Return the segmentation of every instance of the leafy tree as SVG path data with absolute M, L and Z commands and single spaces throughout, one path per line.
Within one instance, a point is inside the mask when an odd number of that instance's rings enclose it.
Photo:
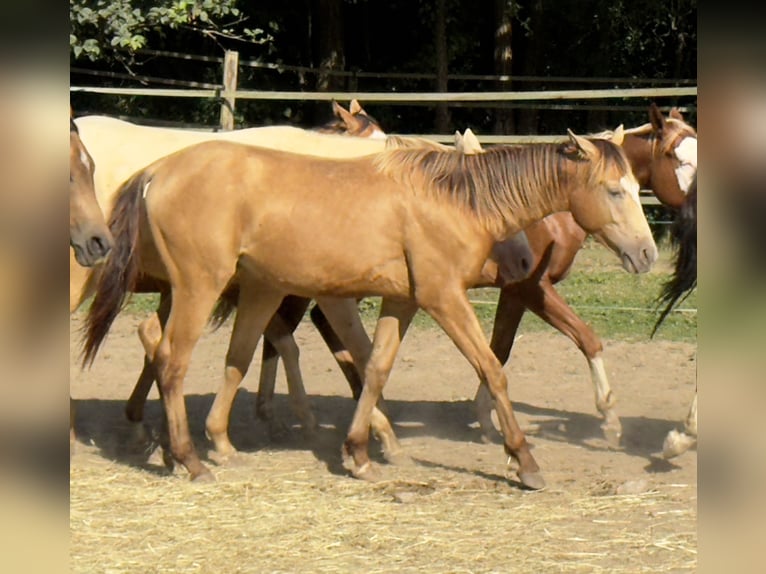
M 263 28 L 247 28 L 247 18 L 236 5 L 238 0 L 164 0 L 156 1 L 132 0 L 70 0 L 70 50 L 75 59 L 84 58 L 94 61 L 108 58 L 106 47 L 116 47 L 136 50 L 147 46 L 150 36 L 163 37 L 174 31 L 187 31 L 213 39 L 224 38 L 243 40 L 259 44 L 269 42 L 271 37 Z

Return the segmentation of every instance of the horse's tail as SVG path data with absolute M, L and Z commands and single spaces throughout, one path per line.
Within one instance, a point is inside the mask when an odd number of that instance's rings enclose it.
M 653 337 L 664 320 L 677 304 L 684 300 L 697 285 L 697 183 L 695 178 L 689 192 L 671 228 L 671 241 L 675 248 L 675 268 L 671 277 L 663 284 L 661 292 L 657 300 L 657 307 L 664 306 L 652 330 L 651 337 Z
M 237 306 L 239 293 L 239 288 L 235 286 L 230 286 L 220 296 L 212 314 L 210 322 L 214 330 L 220 328 L 235 310 Z
M 139 272 L 139 251 L 138 247 L 139 223 L 142 193 L 152 175 L 146 169 L 135 174 L 123 184 L 118 192 L 116 202 L 109 221 L 109 227 L 114 239 L 114 246 L 99 275 L 94 298 L 87 314 L 83 328 L 85 333 L 82 351 L 82 367 L 91 365 L 112 324 L 135 285 Z

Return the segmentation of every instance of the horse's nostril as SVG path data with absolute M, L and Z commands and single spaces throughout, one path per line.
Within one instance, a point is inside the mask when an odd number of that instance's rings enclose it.
M 88 249 L 91 254 L 95 256 L 102 257 L 107 255 L 111 249 L 112 246 L 110 241 L 105 236 L 97 235 L 90 238 L 88 242 Z
M 531 271 L 531 262 L 526 258 L 522 258 L 521 261 L 521 268 L 524 273 L 527 274 Z

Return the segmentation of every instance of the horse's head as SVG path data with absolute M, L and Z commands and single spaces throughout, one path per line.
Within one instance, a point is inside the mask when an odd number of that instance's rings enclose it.
M 589 184 L 574 190 L 570 198 L 570 210 L 576 222 L 619 256 L 625 269 L 634 274 L 648 271 L 659 254 L 640 202 L 639 187 L 621 145 L 624 133 L 621 125 L 614 133 L 611 140 L 578 136 L 568 130 L 569 140 L 562 152 L 582 166 L 587 164 L 589 171 Z
M 87 267 L 92 266 L 102 261 L 112 248 L 113 239 L 97 201 L 94 182 L 94 162 L 80 138 L 78 129 L 70 113 L 70 193 L 70 244 L 74 250 L 77 261 L 80 265 Z
M 623 146 L 634 173 L 641 186 L 651 188 L 660 202 L 669 207 L 680 208 L 683 204 L 697 171 L 697 138 L 695 129 L 685 122 L 678 108 L 672 108 L 666 119 L 656 105 L 652 104 L 649 109 L 649 123 L 625 131 L 626 137 Z M 602 136 L 607 137 L 611 132 L 602 132 Z
M 323 131 L 358 137 L 376 139 L 385 139 L 386 135 L 381 128 L 377 121 L 373 118 L 364 110 L 355 98 L 350 103 L 348 111 L 335 101 L 332 102 L 333 113 L 336 120 L 326 125 Z

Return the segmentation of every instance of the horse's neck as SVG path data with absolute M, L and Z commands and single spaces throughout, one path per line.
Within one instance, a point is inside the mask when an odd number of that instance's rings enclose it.
M 653 139 L 651 135 L 647 135 L 625 134 L 622 146 L 635 177 L 642 188 L 648 188 L 650 184 L 651 176 L 652 153 Z

